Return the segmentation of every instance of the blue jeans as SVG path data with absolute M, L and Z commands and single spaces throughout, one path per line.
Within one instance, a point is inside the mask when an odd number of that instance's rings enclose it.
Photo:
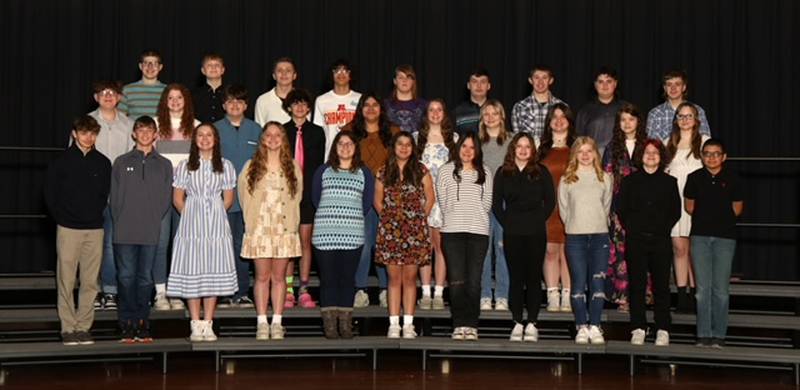
M 227 214 L 233 241 L 233 246 L 238 289 L 232 298 L 236 299 L 244 296 L 248 296 L 250 288 L 250 262 L 241 258 L 241 250 L 244 232 L 244 224 L 242 211 L 228 212 Z
M 373 258 L 373 253 L 376 241 L 379 219 L 373 207 L 364 217 L 365 227 L 365 232 L 364 243 L 355 277 L 356 289 L 366 289 L 368 282 L 368 278 L 370 266 L 374 263 Z M 386 289 L 388 283 L 387 273 L 385 267 L 381 265 L 375 264 L 375 268 L 379 283 L 380 289 Z
M 156 251 L 155 260 L 153 267 L 153 276 L 154 284 L 166 284 L 167 280 L 170 248 L 170 244 L 174 239 L 180 220 L 180 215 L 174 207 L 170 207 L 170 209 L 162 218 L 160 228 L 159 240 Z
M 571 279 L 572 291 L 571 302 L 576 325 L 600 325 L 603 307 L 606 299 L 605 288 L 605 281 L 610 249 L 610 241 L 608 233 L 600 233 L 596 234 L 566 234 L 565 250 Z M 592 299 L 587 303 L 587 285 Z
M 733 239 L 705 236 L 691 236 L 691 254 L 694 267 L 697 290 L 696 294 L 697 314 L 697 338 L 714 338 L 725 339 L 728 325 L 729 291 L 731 270 L 737 242 Z
M 481 298 L 492 298 L 492 249 L 494 249 L 495 260 L 494 265 L 494 277 L 495 281 L 494 286 L 495 291 L 494 296 L 495 299 L 507 299 L 509 288 L 509 277 L 503 242 L 503 228 L 496 219 L 493 213 L 490 213 L 490 235 L 489 239 L 491 244 L 488 249 L 483 263 L 481 285 Z
M 115 244 L 114 248 L 116 255 L 116 264 L 118 272 L 118 284 L 119 288 L 118 301 L 118 318 L 120 322 L 131 321 L 135 323 L 141 320 L 147 321 L 150 309 L 150 301 L 154 286 L 152 274 L 157 245 L 141 245 Z
M 115 262 L 113 239 L 113 221 L 110 208 L 108 205 L 104 210 L 103 214 L 104 220 L 103 228 L 104 232 L 103 243 L 103 251 L 100 275 L 101 281 L 101 291 L 106 294 L 117 294 L 118 290 L 117 285 L 117 268 Z

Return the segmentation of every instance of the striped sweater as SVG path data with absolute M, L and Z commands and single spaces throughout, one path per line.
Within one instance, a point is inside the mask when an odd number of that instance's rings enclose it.
M 468 233 L 484 235 L 489 235 L 489 212 L 491 211 L 492 201 L 493 178 L 487 167 L 483 166 L 486 179 L 483 184 L 475 184 L 478 177 L 477 171 L 466 171 L 462 169 L 460 173 L 461 178 L 460 182 L 454 178 L 453 173 L 455 166 L 453 162 L 448 162 L 440 168 L 436 183 L 437 201 L 443 215 L 443 225 L 440 232 L 447 233 Z
M 150 85 L 144 84 L 141 80 L 136 82 L 128 84 L 123 87 L 123 96 L 118 106 L 119 110 L 128 116 L 132 121 L 143 115 L 156 116 L 157 107 L 162 93 L 166 85 L 160 82 Z
M 327 164 L 319 167 L 315 173 L 312 183 L 312 201 L 316 209 L 312 239 L 312 245 L 320 250 L 349 250 L 356 249 L 364 244 L 364 217 L 371 207 L 374 196 L 374 178 L 368 169 L 364 167 L 353 172 L 342 170 L 336 171 Z

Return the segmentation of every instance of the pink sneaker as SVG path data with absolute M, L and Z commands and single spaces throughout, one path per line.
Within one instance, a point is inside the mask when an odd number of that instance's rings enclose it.
M 302 307 L 307 309 L 314 308 L 317 306 L 312 297 L 308 292 L 303 292 L 299 297 L 299 305 Z
M 288 292 L 285 298 L 284 307 L 284 308 L 289 309 L 293 308 L 295 305 L 295 296 L 292 294 L 288 294 Z

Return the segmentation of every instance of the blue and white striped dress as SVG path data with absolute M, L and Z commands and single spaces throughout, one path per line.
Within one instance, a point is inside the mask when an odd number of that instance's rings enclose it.
M 188 160 L 181 161 L 175 171 L 173 187 L 185 190 L 186 200 L 174 242 L 171 269 L 167 286 L 167 295 L 172 297 L 193 298 L 233 295 L 238 289 L 232 241 L 232 235 L 223 202 L 222 191 L 234 189 L 236 184 L 235 170 L 230 161 L 223 159 L 224 173 L 220 174 L 214 172 L 211 161 L 201 159 L 199 170 L 189 172 L 187 165 Z

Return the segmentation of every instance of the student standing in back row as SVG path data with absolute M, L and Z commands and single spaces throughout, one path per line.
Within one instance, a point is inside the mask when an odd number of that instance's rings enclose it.
M 343 126 L 352 121 L 356 114 L 356 108 L 361 97 L 361 93 L 351 90 L 351 84 L 353 81 L 353 72 L 349 63 L 343 59 L 339 59 L 333 63 L 330 69 L 333 85 L 332 90 L 320 96 L 316 99 L 313 118 L 313 122 L 325 130 L 326 140 L 325 154 L 328 155 L 331 149 L 333 139 Z
M 161 54 L 157 51 L 153 50 L 145 50 L 140 54 L 138 67 L 142 74 L 142 79 L 138 81 L 128 84 L 123 87 L 123 96 L 119 106 L 119 110 L 130 118 L 137 118 L 142 115 L 155 116 L 161 95 L 166 85 L 159 81 L 158 77 L 163 67 Z
M 223 104 L 224 92 L 226 87 L 223 83 L 223 76 L 225 72 L 224 60 L 220 55 L 212 53 L 205 55 L 202 60 L 201 67 L 201 72 L 205 78 L 203 84 L 192 91 L 192 96 L 194 100 L 194 105 L 196 117 L 199 121 L 213 123 L 223 118 L 224 114 Z

